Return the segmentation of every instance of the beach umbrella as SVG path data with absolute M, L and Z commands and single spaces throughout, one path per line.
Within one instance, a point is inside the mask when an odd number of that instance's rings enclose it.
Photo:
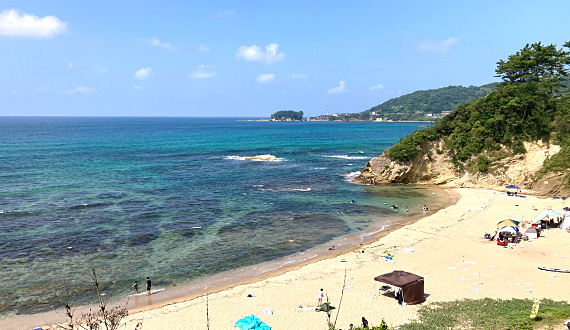
M 500 229 L 499 232 L 503 233 L 507 233 L 516 234 L 518 232 L 518 228 L 517 227 L 509 226 L 505 226 Z
M 512 185 L 507 185 L 506 188 L 519 189 L 521 188 L 515 185 L 510 184 Z
M 507 226 L 511 226 L 518 227 L 520 223 L 521 222 L 510 219 L 506 219 L 504 220 L 503 220 L 498 223 L 497 224 L 497 228 L 499 228 Z

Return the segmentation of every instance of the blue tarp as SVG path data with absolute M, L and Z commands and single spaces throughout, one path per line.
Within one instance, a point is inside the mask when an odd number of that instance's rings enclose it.
M 235 324 L 239 329 L 244 330 L 271 330 L 271 327 L 266 324 L 259 319 L 259 318 L 252 314 L 251 316 L 247 316 L 237 321 Z
M 519 189 L 521 188 L 515 185 L 507 185 L 506 188 Z
M 552 210 L 543 210 L 542 213 L 533 220 L 533 223 L 537 223 L 548 216 L 555 217 L 562 217 L 563 215 L 559 213 Z

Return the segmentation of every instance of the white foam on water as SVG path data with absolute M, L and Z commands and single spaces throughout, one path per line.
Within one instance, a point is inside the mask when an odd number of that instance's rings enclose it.
M 269 154 L 263 154 L 265 155 L 247 156 L 241 156 L 233 155 L 225 156 L 222 158 L 230 160 L 251 161 L 271 161 L 278 162 L 286 160 L 283 158 L 279 158 Z
M 333 158 L 350 160 L 359 159 L 368 159 L 369 157 L 362 156 L 358 156 L 340 155 L 325 155 L 321 157 L 329 158 Z
M 347 181 L 351 181 L 355 178 L 359 176 L 362 173 L 359 171 L 354 171 L 356 172 L 344 173 L 338 173 L 345 178 L 342 180 Z
M 310 188 L 294 188 L 290 189 L 293 191 L 308 192 L 313 190 Z

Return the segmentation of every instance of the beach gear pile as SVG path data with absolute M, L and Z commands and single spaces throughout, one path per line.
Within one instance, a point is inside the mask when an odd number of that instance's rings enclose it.
M 247 316 L 237 321 L 235 324 L 239 329 L 244 330 L 271 330 L 271 327 L 266 324 L 259 319 L 259 318 L 252 314 L 251 316 Z

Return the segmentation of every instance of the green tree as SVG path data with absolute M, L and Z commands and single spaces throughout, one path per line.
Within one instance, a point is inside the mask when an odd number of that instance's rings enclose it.
M 531 45 L 528 44 L 522 49 L 515 54 L 509 56 L 507 61 L 501 60 L 497 62 L 496 77 L 503 79 L 503 85 L 518 83 L 539 83 L 544 91 L 551 93 L 558 91 L 564 79 L 568 74 L 568 70 L 564 66 L 570 64 L 570 60 L 569 53 L 562 49 L 558 49 L 552 44 L 545 46 L 538 42 Z M 563 47 L 570 47 L 568 41 Z

